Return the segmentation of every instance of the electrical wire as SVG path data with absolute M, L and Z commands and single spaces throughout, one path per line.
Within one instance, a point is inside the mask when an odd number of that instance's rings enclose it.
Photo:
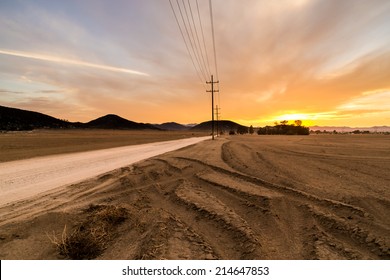
M 171 0 L 169 0 L 170 5 L 175 18 L 176 22 L 178 26 L 184 42 L 189 56 L 190 56 L 191 61 L 198 77 L 204 87 L 204 81 L 203 81 L 199 72 L 195 64 L 194 60 L 192 56 L 186 39 L 185 38 L 184 33 L 180 24 L 174 8 L 172 4 Z M 178 6 L 180 11 L 180 7 L 178 1 L 179 0 L 176 0 Z M 182 18 L 184 21 L 183 17 Z
M 183 13 L 178 0 L 176 0 L 177 5 L 181 16 L 182 22 L 184 26 L 187 36 L 188 40 L 192 50 L 194 59 L 194 62 L 197 62 L 198 68 L 196 68 L 200 76 L 202 76 L 203 74 L 203 80 L 204 78 L 204 74 L 202 71 L 201 67 L 199 65 L 199 61 L 196 55 L 196 54 L 193 43 L 191 39 L 190 33 L 189 33 L 186 22 L 184 18 Z M 182 0 L 183 7 L 186 13 L 184 2 L 184 1 Z M 189 21 L 188 16 L 187 17 L 187 21 Z M 191 52 L 190 55 L 192 56 Z M 201 82 L 204 82 L 204 80 L 203 81 Z M 202 80 L 202 78 L 200 79 Z
M 213 1 L 209 0 L 210 18 L 211 22 L 212 36 L 213 49 L 214 55 L 214 59 L 216 75 L 217 80 L 219 80 L 217 62 L 216 50 L 215 43 L 214 27 L 213 16 L 212 6 L 212 2 Z
M 201 60 L 198 48 L 197 47 L 195 38 L 193 30 L 188 13 L 187 8 L 185 4 L 184 0 L 182 0 L 183 5 L 185 14 L 187 19 L 188 27 L 188 28 L 190 31 L 188 34 L 194 54 L 195 57 L 198 64 L 198 66 L 202 74 L 204 79 L 207 80 L 207 77 L 201 64 Z
M 204 34 L 203 27 L 200 15 L 199 9 L 198 0 L 196 0 L 197 11 L 198 15 L 199 23 L 201 31 L 203 44 L 205 54 L 207 63 L 207 67 L 209 76 L 211 76 L 210 64 L 208 56 L 207 48 L 206 46 Z
M 206 44 L 205 35 L 201 18 L 198 0 L 196 0 L 196 10 L 189 0 L 187 0 L 187 6 L 184 0 L 181 0 L 181 4 L 176 0 L 176 9 L 170 0 L 169 1 L 170 5 L 180 32 L 193 66 L 199 79 L 205 88 L 204 81 L 208 81 L 213 72 L 217 82 L 219 79 L 219 74 L 217 60 L 217 54 L 215 42 L 215 36 L 213 12 L 212 1 L 209 0 L 209 7 L 211 27 L 212 48 L 214 64 L 214 71 L 211 71 L 210 62 Z M 218 104 L 220 104 L 219 83 L 217 83 L 218 95 Z M 198 21 L 195 21 L 194 12 L 197 12 Z
M 206 74 L 206 76 L 210 76 L 211 74 L 212 73 L 208 72 L 204 56 L 200 42 L 198 34 L 198 30 L 197 30 L 193 14 L 191 6 L 190 0 L 187 0 L 189 7 L 190 12 L 195 33 L 198 45 L 197 44 L 197 49 L 199 52 L 201 59 L 203 69 Z
M 220 92 L 219 79 L 217 63 L 217 59 L 215 43 L 214 25 L 213 16 L 212 1 L 210 0 L 209 1 L 210 19 L 211 23 L 212 37 L 213 49 L 214 57 L 214 61 L 216 77 L 218 82 L 217 84 L 218 102 L 218 103 L 221 108 L 220 101 Z

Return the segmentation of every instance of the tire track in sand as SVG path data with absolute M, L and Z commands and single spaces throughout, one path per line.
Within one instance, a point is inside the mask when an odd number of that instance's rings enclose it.
M 60 219 L 52 222 L 50 228 L 60 235 L 65 225 L 61 222 L 86 219 L 83 215 L 89 204 L 102 205 L 114 205 L 126 209 L 129 218 L 117 228 L 112 240 L 98 259 L 389 259 L 389 225 L 386 221 L 386 215 L 374 216 L 372 210 L 385 211 L 389 205 L 386 197 L 368 201 L 376 204 L 369 207 L 359 203 L 361 197 L 351 197 L 348 203 L 327 197 L 322 193 L 310 192 L 295 188 L 293 180 L 289 186 L 266 180 L 260 172 L 254 174 L 251 170 L 262 167 L 255 159 L 258 146 L 251 144 L 240 145 L 240 138 L 203 143 L 135 164 L 97 177 L 92 180 L 72 185 L 62 190 L 55 190 L 35 199 L 22 201 L 0 209 L 0 250 L 2 258 L 27 258 L 14 248 L 29 241 L 29 231 L 46 235 L 51 217 L 61 217 L 61 213 L 66 213 L 66 220 Z M 46 237 L 42 237 L 39 244 L 35 236 L 30 244 L 32 250 L 44 250 L 48 252 L 46 258 L 58 258 Z M 23 227 L 28 227 L 19 238 L 13 238 Z M 237 141 L 237 145 L 224 145 L 230 141 Z

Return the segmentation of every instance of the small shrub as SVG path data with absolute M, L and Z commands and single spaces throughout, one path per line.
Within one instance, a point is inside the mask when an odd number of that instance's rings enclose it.
M 57 247 L 60 255 L 68 259 L 93 259 L 100 255 L 106 248 L 107 244 L 113 236 L 116 227 L 127 219 L 127 209 L 110 205 L 90 205 L 84 212 L 88 214 L 85 221 L 74 227 L 72 231 L 68 234 L 66 224 L 62 233 L 61 238 L 57 238 L 55 234 L 49 238 L 53 244 Z

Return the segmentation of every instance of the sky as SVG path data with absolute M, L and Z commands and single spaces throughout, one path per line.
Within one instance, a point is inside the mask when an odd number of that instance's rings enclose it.
M 212 0 L 215 53 L 213 47 L 209 0 L 171 0 L 172 8 L 169 0 L 70 0 L 64 1 L 42 0 L 0 0 L 0 105 L 41 112 L 61 119 L 86 122 L 107 114 L 115 114 L 136 122 L 159 123 L 175 121 L 183 124 L 198 123 L 211 119 L 211 101 L 210 84 L 205 84 L 211 73 L 218 81 L 219 93 L 215 93 L 215 104 L 219 106 L 220 118 L 255 126 L 273 125 L 275 121 L 301 119 L 304 125 L 339 126 L 363 126 L 390 125 L 390 1 L 386 0 Z M 204 78 L 195 70 L 190 46 L 186 46 L 175 17 L 182 23 L 177 3 L 191 7 L 195 21 L 201 19 L 204 38 L 203 65 L 209 70 Z M 199 6 L 199 16 L 195 11 Z

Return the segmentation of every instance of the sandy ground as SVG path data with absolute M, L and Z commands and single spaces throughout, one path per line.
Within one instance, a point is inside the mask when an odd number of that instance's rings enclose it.
M 39 129 L 41 130 L 10 132 L 0 132 L 0 162 L 4 162 L 16 160 L 26 159 L 34 157 L 87 151 L 132 145 L 136 145 L 156 142 L 205 136 L 209 134 L 203 132 L 181 131 L 127 130 L 89 129 Z
M 292 136 L 265 136 L 250 135 L 219 138 L 214 141 L 209 140 L 100 175 L 92 179 L 8 205 L 0 207 L 0 259 L 58 259 L 65 258 L 52 242 L 72 235 L 72 230 L 93 229 L 95 224 L 99 224 L 104 234 L 97 234 L 104 245 L 93 258 L 100 259 L 390 259 L 390 137 L 378 135 L 313 135 L 300 137 Z M 123 215 L 113 221 L 106 219 L 104 223 L 96 223 L 106 217 L 102 213 L 116 206 Z
M 48 156 L 23 160 L 0 163 L 0 206 L 50 190 L 84 180 L 121 167 L 161 154 L 188 146 L 210 138 L 210 136 L 200 137 L 158 142 L 139 145 L 135 145 L 106 149 L 85 152 Z

